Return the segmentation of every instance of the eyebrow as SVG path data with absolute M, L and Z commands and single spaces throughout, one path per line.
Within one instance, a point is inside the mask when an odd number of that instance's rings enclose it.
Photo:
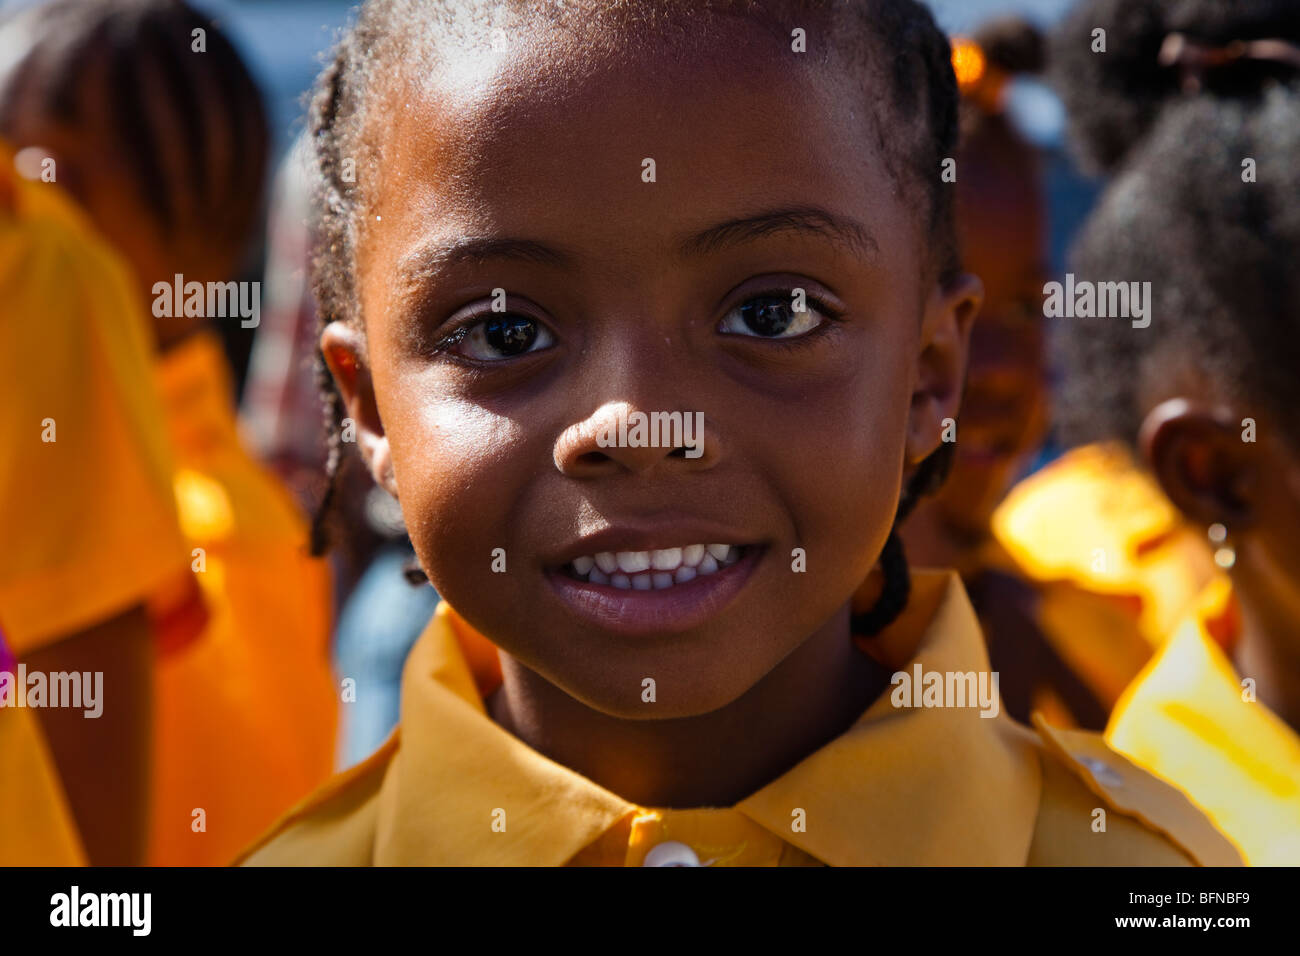
M 861 257 L 872 258 L 878 253 L 879 246 L 868 230 L 859 223 L 816 206 L 792 206 L 757 213 L 723 222 L 689 236 L 678 243 L 678 254 L 684 258 L 712 254 L 733 246 L 783 232 L 797 232 L 829 239 Z M 448 243 L 422 247 L 405 257 L 399 271 L 404 278 L 412 279 L 467 263 L 480 264 L 492 260 L 526 262 L 557 267 L 570 265 L 574 259 L 573 255 L 557 247 L 531 239 L 504 237 L 471 237 L 460 238 Z
M 404 278 L 412 279 L 467 263 L 480 264 L 492 260 L 527 262 L 552 266 L 562 266 L 571 262 L 573 257 L 559 248 L 534 240 L 503 237 L 471 237 L 460 238 L 448 243 L 423 246 L 405 257 L 399 271 Z
M 711 254 L 732 246 L 782 232 L 795 232 L 819 236 L 843 246 L 855 255 L 865 258 L 874 258 L 880 249 L 871 233 L 862 225 L 854 220 L 834 214 L 820 207 L 802 205 L 774 209 L 727 221 L 703 230 L 682 240 L 678 246 L 679 255 L 686 257 Z

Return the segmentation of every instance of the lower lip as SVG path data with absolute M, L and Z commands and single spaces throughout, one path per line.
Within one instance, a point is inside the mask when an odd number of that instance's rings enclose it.
M 765 553 L 766 547 L 750 547 L 740 560 L 709 575 L 700 575 L 690 581 L 660 590 L 638 591 L 580 581 L 556 571 L 546 572 L 551 586 L 570 609 L 591 624 L 608 631 L 632 635 L 683 632 L 702 625 L 725 608 L 742 589 Z

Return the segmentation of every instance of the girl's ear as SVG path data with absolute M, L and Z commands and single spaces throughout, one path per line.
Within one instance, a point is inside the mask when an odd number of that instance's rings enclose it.
M 946 284 L 936 284 L 926 304 L 919 343 L 916 382 L 912 395 L 906 450 L 906 465 L 909 470 L 926 458 L 944 441 L 956 441 L 955 424 L 962 396 L 971 327 L 983 300 L 983 283 L 974 275 L 962 274 Z
M 351 325 L 335 321 L 328 324 L 322 332 L 320 342 L 321 351 L 342 397 L 346 412 L 342 440 L 356 442 L 368 469 L 376 482 L 396 498 L 398 493 L 389 444 L 377 408 L 372 379 L 364 359 L 365 353 L 363 332 Z
M 1261 508 L 1256 493 L 1259 485 L 1253 443 L 1243 441 L 1240 429 L 1232 423 L 1241 418 L 1182 398 L 1164 401 L 1148 413 L 1139 432 L 1139 450 L 1164 493 L 1188 519 L 1203 526 L 1219 523 L 1236 530 L 1254 523 Z

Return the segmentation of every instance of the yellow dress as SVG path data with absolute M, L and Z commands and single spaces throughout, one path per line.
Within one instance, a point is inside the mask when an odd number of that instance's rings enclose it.
M 534 750 L 491 721 L 482 700 L 500 678 L 493 646 L 443 602 L 410 655 L 404 672 L 401 725 L 383 748 L 300 804 L 240 858 L 247 865 L 644 865 L 650 852 L 680 852 L 683 845 L 702 866 L 820 865 L 1239 865 L 1239 856 L 1182 795 L 1108 750 L 1098 735 L 1021 726 L 1001 712 L 991 718 L 970 707 L 895 707 L 891 693 L 878 698 L 850 729 L 735 806 L 674 809 L 637 806 Z M 952 574 L 916 573 L 912 601 L 897 621 L 871 640 L 883 660 L 902 671 L 979 672 L 989 668 L 977 620 L 958 578 Z
M 246 453 L 239 441 L 229 371 L 218 339 L 204 332 L 184 341 L 158 359 L 156 372 L 176 461 L 174 485 L 181 524 L 210 615 L 205 633 L 187 649 L 160 660 L 157 670 L 155 737 L 155 781 L 148 862 L 158 865 L 220 865 L 329 775 L 332 769 L 338 700 L 329 662 L 330 592 L 327 564 L 308 555 L 306 525 L 285 487 Z
M 1251 694 L 1211 633 L 1230 605 L 1231 591 L 1225 582 L 1217 582 L 1209 588 L 1196 609 L 1121 698 L 1105 734 L 1109 745 L 1184 791 L 1241 850 L 1250 865 L 1300 865 L 1300 736 Z

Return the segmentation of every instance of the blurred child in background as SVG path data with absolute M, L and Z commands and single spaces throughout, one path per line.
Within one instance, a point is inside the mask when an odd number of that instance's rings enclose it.
M 1121 442 L 1140 461 L 1176 511 L 1151 527 L 1193 526 L 1225 578 L 1211 579 L 1179 623 L 1170 625 L 1160 650 L 1117 706 L 1105 736 L 1113 746 L 1186 791 L 1256 864 L 1300 864 L 1300 391 L 1300 69 L 1300 8 L 1288 0 L 1243 3 L 1095 0 L 1077 10 L 1060 30 L 1060 78 L 1076 139 L 1095 165 L 1116 173 L 1080 238 L 1073 259 L 1079 280 L 1150 282 L 1150 326 L 1136 329 L 1124 318 L 1064 319 L 1066 433 L 1077 440 Z M 1105 540 L 1108 528 L 1080 529 L 1082 548 Z M 1109 54 L 1090 53 L 1093 29 L 1106 29 Z
M 321 547 L 328 537 L 336 593 L 344 601 L 337 616 L 333 656 L 337 680 L 343 686 L 336 765 L 347 768 L 370 754 L 384 741 L 398 721 L 401 671 L 406 655 L 432 616 L 439 597 L 426 581 L 409 581 L 405 571 L 415 559 L 396 500 L 373 480 L 355 455 L 339 461 L 329 522 L 318 522 L 312 534 Z M 289 484 L 304 507 L 316 513 L 327 490 L 324 478 L 328 455 L 322 422 L 326 408 L 317 374 L 317 316 L 308 275 L 312 253 L 310 142 L 301 134 L 282 163 L 273 185 L 268 226 L 267 297 L 242 402 L 241 420 L 253 450 Z
M 0 406 L 0 524 L 6 540 L 0 554 L 0 680 L 9 683 L 0 704 L 0 865 L 139 864 L 144 856 L 148 824 L 153 641 L 181 645 L 202 627 L 202 604 L 187 565 L 172 490 L 173 463 L 152 371 L 153 337 L 127 264 L 113 252 L 59 183 L 50 155 L 33 149 L 17 154 L 0 140 L 0 374 L 7 392 Z M 92 683 L 99 672 L 102 715 L 88 719 L 83 708 L 17 706 L 28 687 L 14 685 L 20 660 L 33 673 L 73 672 Z
M 141 304 L 151 305 L 158 351 L 154 370 L 176 465 L 172 478 L 181 524 L 212 617 L 201 640 L 182 652 L 160 658 L 157 674 L 149 863 L 219 864 L 330 771 L 336 703 L 327 657 L 329 594 L 326 568 L 306 553 L 306 525 L 286 490 L 244 451 L 237 435 L 229 368 L 211 322 L 244 322 L 246 315 L 215 318 L 206 311 L 160 307 L 158 285 L 232 280 L 259 222 L 269 137 L 259 92 L 234 49 L 212 23 L 178 0 L 58 1 L 15 15 L 3 38 L 24 51 L 4 83 L 0 130 L 20 146 L 37 146 L 57 159 L 60 180 L 82 204 L 98 230 L 127 257 Z M 80 467 L 101 468 L 102 461 L 88 458 Z
M 962 92 L 962 144 L 956 163 L 957 221 L 966 264 L 985 284 L 985 301 L 972 328 L 970 356 L 959 424 L 948 438 L 954 440 L 952 470 L 942 489 L 921 502 L 902 529 L 909 557 L 923 567 L 952 567 L 960 572 L 987 635 L 991 664 L 999 672 L 1001 693 L 1008 711 L 1026 723 L 1034 710 L 1042 710 L 1054 723 L 1102 729 L 1108 708 L 1041 624 L 1043 593 L 1024 577 L 993 534 L 993 514 L 1015 480 L 1041 446 L 1046 434 L 1047 404 L 1046 346 L 1041 298 L 1046 269 L 1046 195 L 1037 151 L 1017 130 L 1002 108 L 1008 83 L 1018 75 L 1037 75 L 1044 67 L 1044 40 L 1030 24 L 1015 17 L 985 23 L 972 37 L 954 42 L 954 66 Z
M 970 363 L 951 480 L 910 519 L 904 531 L 910 554 L 921 563 L 959 567 L 983 620 L 1008 710 L 1024 721 L 1036 710 L 1056 725 L 1101 729 L 1117 699 L 1197 592 L 1213 575 L 1208 553 L 1155 487 L 1116 447 L 1077 448 L 1007 489 L 1042 443 L 1047 419 L 1046 320 L 1043 316 L 1045 231 L 1043 182 L 1036 153 L 1006 119 L 1002 105 L 1008 83 L 1018 74 L 1038 74 L 1046 62 L 1042 39 L 1030 25 L 1014 17 L 991 21 L 955 48 L 955 65 L 964 90 L 965 136 L 958 177 L 958 212 L 967 259 L 985 281 L 989 296 L 973 329 Z

